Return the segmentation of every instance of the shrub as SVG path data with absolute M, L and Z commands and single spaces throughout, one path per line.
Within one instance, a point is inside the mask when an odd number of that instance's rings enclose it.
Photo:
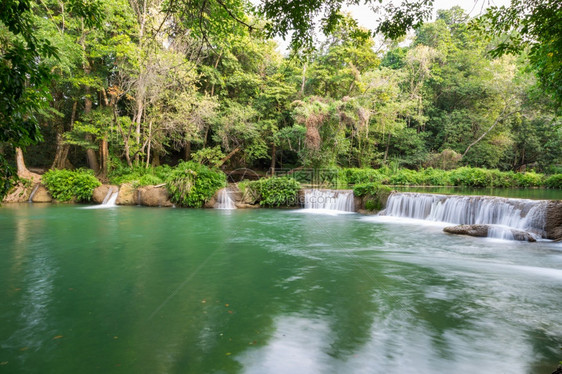
M 562 174 L 556 174 L 551 176 L 546 179 L 545 184 L 548 188 L 551 188 L 562 189 Z
M 521 187 L 538 187 L 544 185 L 545 181 L 545 177 L 543 174 L 539 174 L 534 172 L 527 172 L 523 173 L 512 173 L 513 175 L 514 185 Z
M 160 184 L 165 182 L 168 176 L 173 169 L 167 165 L 161 165 L 163 166 L 145 168 L 140 166 L 131 168 L 118 165 L 115 169 L 111 170 L 108 176 L 110 183 L 120 185 L 126 183 L 131 183 L 135 187 Z
M 290 206 L 297 204 L 298 193 L 301 187 L 299 182 L 292 178 L 286 177 L 270 177 L 272 178 L 262 179 L 255 181 L 249 182 L 246 187 L 256 192 L 257 199 L 261 205 L 273 207 Z
M 80 169 L 75 171 L 67 170 L 51 170 L 44 174 L 42 178 L 43 183 L 55 200 L 62 201 L 68 201 L 74 199 L 78 201 L 88 201 L 92 199 L 93 190 L 102 184 L 95 178 L 92 170 L 86 170 Z
M 363 198 L 364 204 L 365 209 L 372 211 L 373 210 L 381 210 L 383 207 L 388 197 L 391 192 L 391 188 L 375 182 L 370 183 L 365 183 L 356 185 L 353 190 L 355 196 Z
M 194 207 L 198 208 L 203 206 L 204 203 L 210 200 L 217 190 L 226 186 L 226 175 L 219 170 L 210 168 L 191 161 L 179 163 L 176 168 L 171 171 L 167 177 L 166 184 L 172 202 L 181 206 Z

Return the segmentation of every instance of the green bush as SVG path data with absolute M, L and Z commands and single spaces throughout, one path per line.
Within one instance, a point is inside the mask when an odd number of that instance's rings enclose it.
M 111 184 L 120 185 L 126 183 L 131 183 L 136 187 L 150 185 L 164 184 L 173 169 L 167 165 L 146 168 L 141 166 L 129 168 L 119 165 L 110 171 L 108 178 Z
M 392 191 L 390 187 L 383 185 L 379 183 L 374 182 L 370 183 L 365 183 L 354 186 L 353 191 L 355 196 L 363 198 L 364 204 L 365 209 L 370 211 L 375 210 L 381 210 L 389 195 Z
M 60 201 L 68 201 L 74 199 L 77 201 L 88 201 L 92 199 L 93 190 L 101 184 L 93 174 L 93 170 L 86 170 L 80 169 L 75 171 L 67 170 L 51 170 L 44 174 L 42 178 L 42 181 L 54 199 Z
M 543 174 L 539 174 L 534 172 L 526 172 L 524 173 L 512 173 L 513 175 L 514 184 L 519 187 L 539 187 L 545 184 L 545 177 Z
M 545 182 L 546 187 L 551 188 L 562 189 L 562 174 L 556 174 L 547 178 Z
M 199 208 L 205 203 L 210 200 L 217 190 L 226 186 L 226 177 L 224 173 L 219 170 L 210 168 L 191 161 L 181 163 L 168 174 L 166 182 L 166 186 L 171 197 L 171 201 L 178 205 L 183 206 Z
M 257 181 L 247 182 L 246 189 L 252 189 L 257 197 L 260 205 L 273 207 L 288 206 L 296 205 L 298 198 L 298 193 L 301 187 L 299 182 L 292 178 L 286 177 L 273 177 L 265 179 L 261 179 Z

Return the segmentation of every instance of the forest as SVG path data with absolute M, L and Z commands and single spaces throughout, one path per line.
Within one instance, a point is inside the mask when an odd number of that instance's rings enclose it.
M 280 34 L 287 33 L 287 24 L 270 22 L 272 8 L 265 9 L 262 17 L 247 3 L 204 2 L 200 10 L 193 4 L 152 0 L 101 0 L 93 2 L 46 0 L 30 3 L 21 27 L 4 15 L 0 29 L 3 77 L 11 77 L 18 62 L 23 65 L 19 103 L 4 102 L 0 111 L 4 129 L 0 150 L 4 174 L 3 191 L 7 191 L 15 164 L 21 170 L 91 169 L 100 181 L 114 181 L 128 174 L 150 174 L 156 167 L 189 161 L 224 170 L 251 169 L 263 174 L 302 168 L 366 168 L 423 172 L 428 168 L 448 170 L 463 167 L 554 174 L 562 173 L 562 124 L 558 83 L 560 39 L 534 27 L 536 45 L 514 37 L 506 43 L 508 11 L 521 11 L 516 0 L 509 9 L 493 9 L 474 19 L 459 7 L 438 11 L 434 22 L 409 22 L 415 27 L 409 35 L 383 39 L 360 25 L 347 13 L 337 12 L 325 22 L 325 36 L 313 42 L 294 33 L 290 52 L 281 52 L 272 36 L 273 25 Z M 18 85 L 7 78 L 2 89 L 4 95 Z M 26 63 L 31 40 L 39 54 Z M 561 10 L 551 11 L 549 22 L 556 22 Z M 22 125 L 34 121 L 39 132 Z M 541 41 L 551 37 L 552 45 Z

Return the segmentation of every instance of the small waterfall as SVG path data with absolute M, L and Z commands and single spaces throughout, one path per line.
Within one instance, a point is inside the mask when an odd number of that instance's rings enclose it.
M 118 190 L 112 192 L 112 188 L 111 187 L 102 204 L 105 207 L 113 207 L 117 206 L 116 203 L 117 198 L 119 194 L 119 190 L 117 189 Z M 108 197 L 109 195 L 109 199 Z
M 231 197 L 227 188 L 223 188 L 218 191 L 217 200 L 217 201 L 214 207 L 217 209 L 229 210 L 236 209 L 235 203 Z
M 110 187 L 104 199 L 101 204 L 89 207 L 82 208 L 85 209 L 97 209 L 110 208 L 117 207 L 116 202 L 117 198 L 119 194 L 119 189 L 117 188 Z
M 304 191 L 305 196 L 304 207 L 305 209 L 318 210 L 333 211 L 354 212 L 354 198 L 353 191 L 349 190 L 330 190 L 308 189 Z
M 32 200 L 37 191 L 40 186 L 40 185 L 38 182 L 34 187 L 29 197 L 28 202 L 31 203 L 32 203 Z
M 508 239 L 513 237 L 510 228 L 529 232 L 540 237 L 545 235 L 545 216 L 547 201 L 541 200 L 512 199 L 488 196 L 464 196 L 411 193 L 392 193 L 388 200 L 386 208 L 380 215 L 410 218 L 424 220 L 457 224 L 479 224 L 496 225 L 490 228 L 488 236 Z

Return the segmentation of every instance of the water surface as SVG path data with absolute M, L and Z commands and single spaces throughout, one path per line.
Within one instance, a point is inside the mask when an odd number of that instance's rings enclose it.
M 242 210 L 230 211 L 126 207 L 93 210 L 67 205 L 20 205 L 4 206 L 0 212 L 0 372 L 21 373 L 439 373 L 551 373 L 562 358 L 562 245 L 550 242 L 524 243 L 447 235 L 441 232 L 441 227 L 358 215 L 323 215 L 283 210 Z

